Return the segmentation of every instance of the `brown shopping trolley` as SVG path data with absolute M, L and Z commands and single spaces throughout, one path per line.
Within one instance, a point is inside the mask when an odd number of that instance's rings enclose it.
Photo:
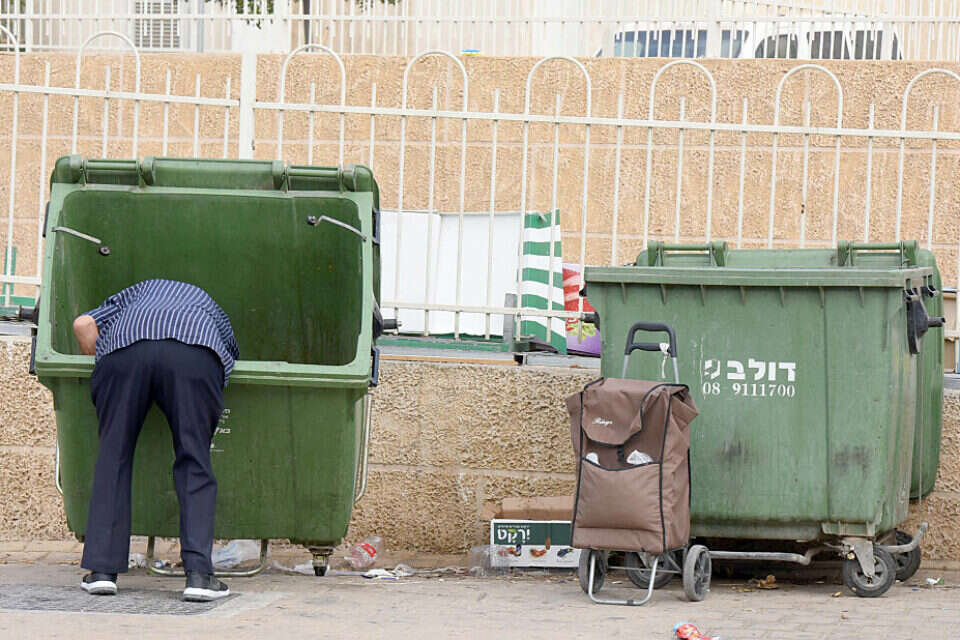
M 689 425 L 698 413 L 687 386 L 679 383 L 675 331 L 664 323 L 635 323 L 628 332 L 621 378 L 602 378 L 586 385 L 582 392 L 569 396 L 566 401 L 571 421 L 571 435 L 578 462 L 578 476 L 572 527 L 572 546 L 582 549 L 577 577 L 582 588 L 596 604 L 644 605 L 651 597 L 654 589 L 664 587 L 675 574 L 682 574 L 684 591 L 691 601 L 703 600 L 710 588 L 711 564 L 709 551 L 702 545 L 688 546 L 690 529 L 690 502 Z M 661 352 L 673 361 L 674 383 L 625 378 L 630 354 L 635 350 Z M 632 583 L 648 592 L 642 600 L 607 600 L 596 597 L 610 569 L 624 569 Z M 633 341 L 638 331 L 668 333 L 670 343 L 646 343 Z

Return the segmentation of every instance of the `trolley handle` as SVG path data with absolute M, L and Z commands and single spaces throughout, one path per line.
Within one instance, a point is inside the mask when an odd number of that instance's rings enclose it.
M 676 340 L 675 333 L 672 327 L 666 324 L 662 323 L 636 322 L 630 329 L 627 335 L 627 339 L 624 353 L 625 357 L 630 355 L 634 351 L 638 349 L 646 351 L 657 352 L 661 351 L 659 343 L 653 343 L 635 342 L 635 335 L 638 331 L 653 332 L 666 332 L 669 336 L 669 355 L 674 358 L 677 358 Z
M 667 353 L 672 359 L 674 373 L 674 381 L 679 383 L 679 375 L 677 361 L 677 346 L 675 333 L 672 327 L 663 323 L 637 322 L 628 331 L 621 377 L 626 379 L 629 357 L 633 351 L 638 350 L 653 352 L 661 352 L 661 347 L 659 343 L 634 342 L 637 331 L 668 333 L 669 338 Z

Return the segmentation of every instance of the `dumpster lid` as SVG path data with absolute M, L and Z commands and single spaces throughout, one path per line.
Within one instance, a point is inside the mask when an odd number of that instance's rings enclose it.
M 634 284 L 662 284 L 720 286 L 831 287 L 903 287 L 911 280 L 921 280 L 932 275 L 934 271 L 929 267 L 915 267 L 904 269 L 884 269 L 849 267 L 812 268 L 796 269 L 756 268 L 696 267 L 649 267 L 628 266 L 624 267 L 585 267 L 585 281 Z

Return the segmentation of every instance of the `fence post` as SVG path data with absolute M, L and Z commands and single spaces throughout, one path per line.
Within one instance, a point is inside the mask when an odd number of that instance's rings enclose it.
M 708 19 L 707 26 L 707 42 L 705 56 L 712 58 L 719 58 L 722 54 L 722 35 L 720 7 L 720 3 L 716 2 L 708 3 L 707 15 Z M 731 28 L 730 35 L 730 51 L 727 55 L 732 58 L 733 42 L 736 32 L 735 28 Z M 696 23 L 691 27 L 695 43 L 697 30 Z
M 251 47 L 246 47 L 242 50 L 239 107 L 238 155 L 240 159 L 252 159 L 254 155 L 254 106 L 256 99 L 257 67 L 257 55 Z

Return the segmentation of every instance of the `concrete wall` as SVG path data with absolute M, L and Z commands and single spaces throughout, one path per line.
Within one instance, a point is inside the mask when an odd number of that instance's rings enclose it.
M 572 495 L 575 468 L 563 398 L 594 377 L 594 373 L 572 369 L 388 361 L 383 364 L 382 385 L 377 389 L 368 491 L 355 510 L 349 533 L 351 540 L 373 533 L 383 536 L 389 549 L 457 553 L 489 538 L 488 524 L 480 518 L 483 501 L 512 496 Z M 29 343 L 7 340 L 0 345 L 0 540 L 55 540 L 68 537 L 61 500 L 54 487 L 55 426 L 49 393 L 26 373 Z M 947 563 L 960 563 L 960 394 L 948 393 L 945 398 L 941 463 L 935 492 L 923 502 L 923 517 L 932 524 L 923 551 L 928 558 Z M 913 530 L 920 509 L 914 504 L 908 529 Z

